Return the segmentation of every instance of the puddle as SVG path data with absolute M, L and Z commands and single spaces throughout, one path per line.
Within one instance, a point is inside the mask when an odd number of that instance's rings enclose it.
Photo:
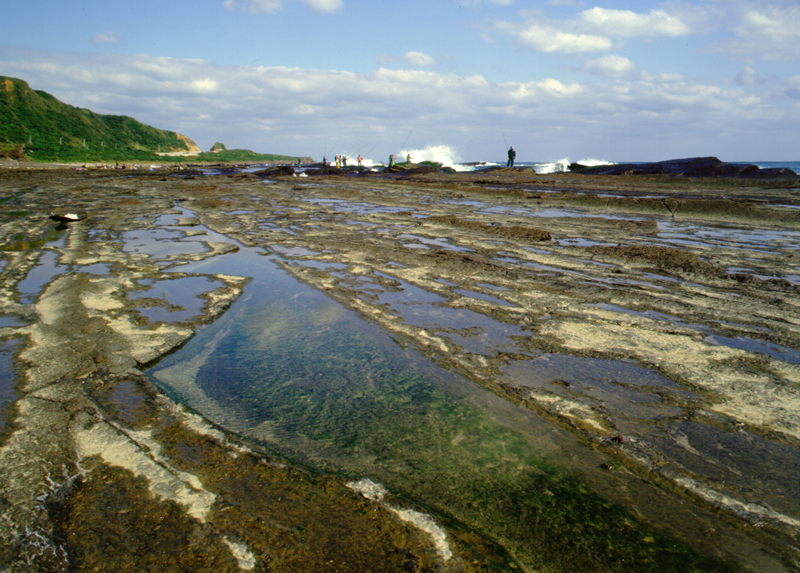
M 187 255 L 208 252 L 210 248 L 195 238 L 187 238 L 183 231 L 168 229 L 157 229 L 153 230 L 142 230 L 123 232 L 122 237 L 124 244 L 123 248 L 125 252 L 151 255 L 155 259 L 164 259 L 174 255 Z
M 279 245 L 270 245 L 270 248 L 276 252 L 284 256 L 295 257 L 318 256 L 320 255 L 320 252 L 312 251 L 303 247 L 286 247 Z
M 662 399 L 657 391 L 681 392 L 684 396 L 691 393 L 681 391 L 675 383 L 647 369 L 622 361 L 569 356 L 569 355 L 546 354 L 529 361 L 516 361 L 503 368 L 503 372 L 516 384 L 566 398 L 577 400 L 601 409 L 605 414 L 658 418 L 664 415 L 663 409 L 658 407 Z M 650 408 L 642 406 L 655 406 Z
M 435 293 L 426 290 L 401 280 L 393 276 L 380 272 L 375 272 L 377 276 L 389 279 L 398 287 L 398 290 L 387 290 L 381 293 L 380 298 L 380 303 L 393 305 L 397 303 L 412 304 L 420 304 L 440 302 L 446 301 L 447 299 Z
M 794 364 L 800 364 L 800 352 L 780 345 L 764 341 L 742 337 L 731 338 L 712 334 L 703 339 L 712 344 L 729 347 L 770 356 L 777 359 Z
M 511 289 L 507 288 L 507 287 L 495 285 L 487 283 L 477 283 L 477 286 L 488 289 L 498 291 L 511 291 Z
M 201 314 L 203 306 L 207 300 L 198 296 L 224 286 L 222 282 L 204 277 L 185 277 L 176 279 L 156 281 L 140 281 L 141 285 L 147 287 L 147 290 L 130 293 L 129 298 L 133 300 L 148 298 L 163 300 L 163 306 L 160 305 L 137 309 L 139 313 L 154 322 L 176 322 L 189 320 Z M 170 309 L 174 306 L 183 307 L 182 310 Z
M 291 260 L 289 264 L 322 270 L 342 270 L 348 268 L 349 265 L 332 261 L 322 260 Z
M 563 246 L 576 246 L 580 247 L 603 246 L 616 246 L 617 243 L 613 243 L 596 241 L 577 237 L 573 238 L 559 239 L 556 241 L 558 245 Z
M 495 321 L 485 315 L 463 308 L 453 308 L 442 305 L 447 299 L 435 293 L 430 292 L 390 276 L 402 290 L 378 292 L 378 304 L 388 304 L 393 312 L 407 324 L 426 329 L 432 335 L 450 340 L 462 347 L 464 352 L 475 354 L 494 355 L 500 350 L 516 350 L 516 342 L 512 337 L 528 336 L 520 327 Z M 472 291 L 456 291 L 466 296 L 495 298 Z M 508 306 L 513 306 L 505 301 L 496 300 Z M 386 277 L 383 273 L 375 273 Z
M 709 328 L 701 325 L 687 323 L 675 317 L 651 310 L 643 311 L 636 311 L 608 303 L 601 303 L 597 304 L 589 304 L 585 306 L 600 308 L 605 310 L 669 322 L 709 334 L 703 339 L 710 344 L 728 347 L 771 356 L 777 359 L 794 364 L 800 364 L 800 352 L 774 343 L 745 337 L 732 338 L 711 333 Z M 721 324 L 731 324 L 720 321 Z
M 414 212 L 414 217 L 425 216 L 408 207 L 395 207 L 383 205 L 378 205 L 364 202 L 358 203 L 354 203 L 346 200 L 334 199 L 298 198 L 300 200 L 311 204 L 324 206 L 338 212 L 354 213 L 359 215 L 382 214 L 394 214 L 407 211 Z
M 68 228 L 62 229 L 54 229 L 49 232 L 45 238 L 41 239 L 29 239 L 23 235 L 16 237 L 11 237 L 11 242 L 0 245 L 0 251 L 10 251 L 14 252 L 31 249 L 38 249 L 49 244 L 57 248 L 63 247 L 68 236 L 67 232 Z
M 19 397 L 14 388 L 14 379 L 15 371 L 13 367 L 13 355 L 20 343 L 20 340 L 0 340 L 0 434 L 7 426 L 7 419 L 9 406 Z
M 96 263 L 96 264 L 81 266 L 76 267 L 75 271 L 98 275 L 106 275 L 110 273 L 110 268 L 108 264 L 102 263 Z
M 0 328 L 4 328 L 9 327 L 13 328 L 23 326 L 26 324 L 20 320 L 16 317 L 12 316 L 0 316 Z
M 17 286 L 17 292 L 19 293 L 21 302 L 26 303 L 35 303 L 44 286 L 54 279 L 58 275 L 68 270 L 68 268 L 57 263 L 61 255 L 55 251 L 47 250 L 42 254 L 36 267 L 32 268 L 25 277 Z
M 515 306 L 515 305 L 505 300 L 478 292 L 469 290 L 457 289 L 453 292 L 455 292 L 464 296 L 500 305 L 500 306 L 511 307 Z
M 445 250 L 457 252 L 475 252 L 471 249 L 451 244 L 447 238 L 438 238 L 432 239 L 427 237 L 411 234 L 402 234 L 397 236 L 398 239 L 408 240 L 409 239 L 418 241 L 423 245 L 437 247 Z M 404 243 L 404 246 L 411 248 L 418 248 L 421 246 L 410 243 Z
M 132 429 L 142 425 L 146 418 L 146 414 L 149 410 L 147 403 L 148 397 L 134 380 L 124 380 L 112 386 L 104 387 L 97 390 L 94 398 L 100 402 L 104 410 L 112 410 L 115 416 Z
M 726 431 L 712 425 L 690 420 L 676 420 L 660 434 L 653 434 L 648 437 L 670 458 L 690 472 L 706 477 L 709 482 L 724 484 L 736 484 L 738 492 L 746 501 L 771 508 L 789 515 L 800 516 L 800 498 L 796 494 L 796 485 L 800 480 L 800 462 L 795 448 L 789 445 L 774 442 L 742 429 Z
M 733 250 L 749 250 L 761 253 L 774 254 L 778 252 L 774 249 L 787 250 L 800 250 L 800 232 L 787 230 L 743 229 L 735 227 L 722 227 L 700 226 L 689 224 L 682 224 L 663 220 L 658 222 L 659 231 L 658 238 L 663 242 L 680 245 L 687 245 L 708 248 L 717 248 L 721 247 Z
M 667 321 L 675 324 L 702 331 L 708 331 L 708 328 L 700 325 L 689 324 L 675 317 L 652 310 L 640 311 L 636 311 L 616 305 L 608 303 L 589 303 L 585 306 L 597 308 L 613 312 L 616 312 L 658 320 Z

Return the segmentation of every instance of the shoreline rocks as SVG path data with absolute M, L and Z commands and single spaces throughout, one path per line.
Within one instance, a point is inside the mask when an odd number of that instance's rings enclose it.
M 570 164 L 569 171 L 589 175 L 664 175 L 694 177 L 730 177 L 766 179 L 771 178 L 794 178 L 799 176 L 795 172 L 787 168 L 768 168 L 762 169 L 755 165 L 749 164 L 726 163 L 715 157 L 701 157 L 697 158 L 676 159 L 650 163 L 630 163 L 609 165 L 585 166 L 578 163 Z

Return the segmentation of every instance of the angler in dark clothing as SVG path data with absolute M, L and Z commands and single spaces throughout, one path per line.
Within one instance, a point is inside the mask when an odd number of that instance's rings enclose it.
M 516 152 L 513 147 L 514 146 L 511 146 L 508 151 L 508 158 L 507 167 L 513 167 L 515 158 L 516 156 Z

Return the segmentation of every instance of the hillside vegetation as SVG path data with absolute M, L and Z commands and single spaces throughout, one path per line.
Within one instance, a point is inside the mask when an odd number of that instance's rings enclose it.
M 89 161 L 112 162 L 116 161 L 203 162 L 296 160 L 292 157 L 261 154 L 246 150 L 234 150 L 203 154 L 193 141 L 182 135 L 143 124 L 131 117 L 99 114 L 63 103 L 47 92 L 33 89 L 23 80 L 0 75 L 0 154 L 17 159 L 25 158 L 36 161 L 84 162 Z M 193 152 L 192 156 L 163 156 L 158 153 Z

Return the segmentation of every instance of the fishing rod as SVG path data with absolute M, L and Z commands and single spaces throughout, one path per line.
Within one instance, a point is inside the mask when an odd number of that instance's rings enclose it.
M 345 156 L 347 157 L 351 157 L 355 152 L 356 146 L 357 148 L 359 144 L 357 140 L 349 149 L 346 153 Z
M 501 133 L 503 136 L 505 147 L 508 151 L 509 147 L 506 140 L 503 130 L 502 126 L 500 126 Z
M 331 148 L 329 152 L 325 155 L 326 158 L 330 156 L 330 155 L 338 144 L 338 139 Z
M 361 145 L 353 151 L 352 155 L 356 155 L 360 153 L 368 144 L 368 141 Z
M 370 150 L 365 153 L 365 156 L 368 156 L 375 148 L 378 144 L 382 142 L 382 140 L 380 140 L 370 148 Z
M 413 133 L 416 128 L 417 124 L 418 126 L 419 120 L 414 126 L 404 141 L 401 145 L 397 155 L 399 155 L 402 150 L 405 144 Z

